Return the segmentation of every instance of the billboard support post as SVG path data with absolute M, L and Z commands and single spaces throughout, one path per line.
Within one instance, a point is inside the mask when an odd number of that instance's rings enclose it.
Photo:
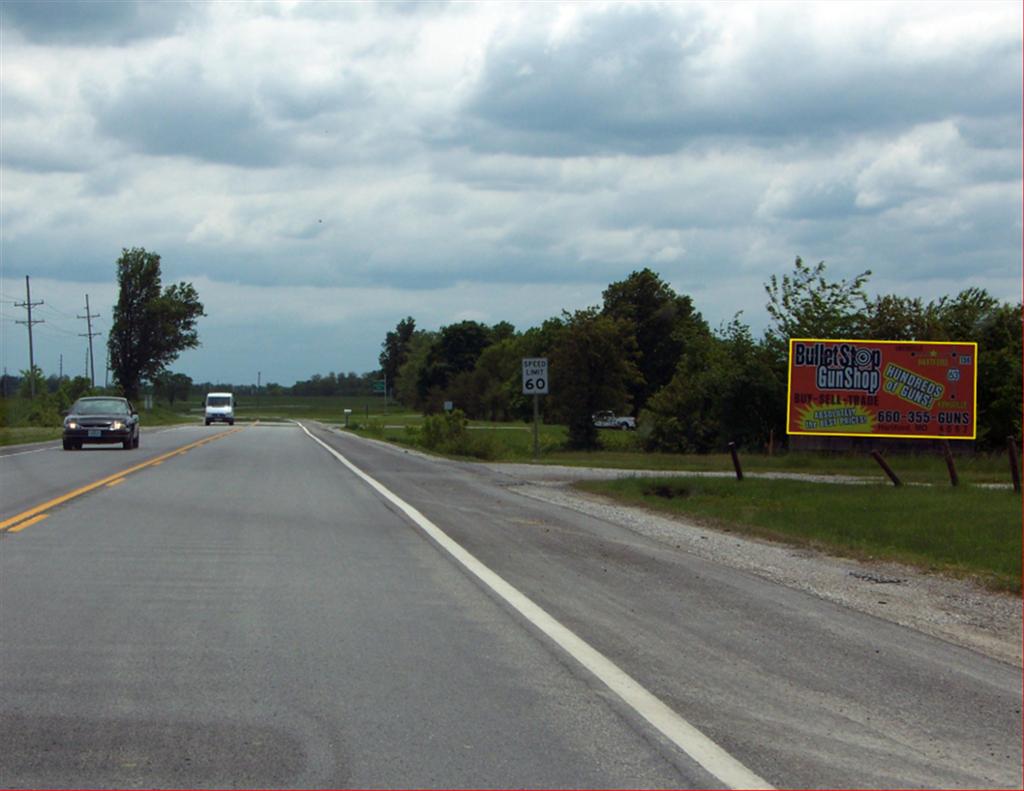
M 743 478 L 743 475 L 739 458 L 735 442 L 729 442 L 728 446 L 731 456 L 737 480 L 742 482 Z
M 1016 440 L 1013 436 L 1007 436 L 1007 446 L 1011 475 L 1015 492 L 1021 492 L 1020 464 L 1017 447 Z
M 948 440 L 942 440 L 942 448 L 944 457 L 950 477 L 951 486 L 955 487 L 959 485 L 959 479 L 954 460 Z
M 876 450 L 872 450 L 870 454 L 890 479 L 895 487 L 903 486 L 901 480 L 884 459 L 880 452 Z

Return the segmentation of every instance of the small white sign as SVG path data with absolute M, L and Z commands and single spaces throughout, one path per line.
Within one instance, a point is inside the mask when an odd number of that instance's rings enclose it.
M 549 394 L 548 362 L 547 358 L 522 358 L 522 393 L 529 395 L 540 395 Z

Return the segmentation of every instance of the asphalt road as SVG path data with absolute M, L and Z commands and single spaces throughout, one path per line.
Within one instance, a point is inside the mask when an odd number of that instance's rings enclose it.
M 516 495 L 516 480 L 482 467 L 433 460 L 310 426 L 314 435 L 348 459 L 358 474 L 295 425 L 257 425 L 237 430 L 197 427 L 145 432 L 140 451 L 15 449 L 0 455 L 0 781 L 3 787 L 453 787 L 714 787 L 749 776 L 779 787 L 1021 787 L 1021 670 L 695 557 L 609 524 Z M 603 670 L 556 630 L 562 629 L 627 678 L 612 691 Z M 466 551 L 482 564 L 484 573 L 468 569 L 450 553 Z M 644 706 L 644 694 L 668 712 L 668 726 Z M 481 580 L 492 572 L 512 593 Z

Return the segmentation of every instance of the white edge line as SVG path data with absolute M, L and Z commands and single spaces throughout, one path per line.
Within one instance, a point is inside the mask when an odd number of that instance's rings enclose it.
M 608 658 L 559 622 L 517 589 L 491 570 L 417 510 L 353 464 L 345 457 L 315 436 L 299 422 L 304 432 L 356 475 L 402 512 L 463 566 L 594 675 L 672 743 L 723 784 L 735 789 L 772 789 L 769 784 L 742 764 L 646 689 Z
M 43 448 L 26 451 L 21 451 L 10 453 L 0 454 L 0 459 L 29 454 L 42 452 L 50 450 L 55 450 L 60 447 L 55 445 Z

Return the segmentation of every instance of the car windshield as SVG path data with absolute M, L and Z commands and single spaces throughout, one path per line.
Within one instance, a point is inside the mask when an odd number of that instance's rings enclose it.
M 219 407 L 224 406 L 229 406 L 231 402 L 230 397 L 223 396 L 217 397 L 210 396 L 207 400 L 207 406 Z
M 72 410 L 72 414 L 83 415 L 102 415 L 113 414 L 124 415 L 128 414 L 128 410 L 126 402 L 118 399 L 98 399 L 96 400 L 88 400 L 76 402 Z

